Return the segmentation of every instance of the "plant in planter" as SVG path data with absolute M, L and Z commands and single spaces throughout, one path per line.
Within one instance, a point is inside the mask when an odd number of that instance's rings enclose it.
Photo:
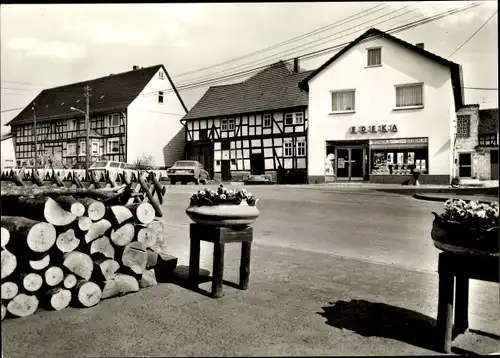
M 444 207 L 445 211 L 441 214 L 433 213 L 435 217 L 431 233 L 435 246 L 441 249 L 458 248 L 469 249 L 468 252 L 472 252 L 476 251 L 490 253 L 499 253 L 498 227 L 499 209 L 498 203 L 482 203 L 474 201 L 466 202 L 460 199 L 450 199 L 445 202 Z
M 221 184 L 216 191 L 209 189 L 202 189 L 190 196 L 190 204 L 185 213 L 196 223 L 214 226 L 220 226 L 237 228 L 238 227 L 245 227 L 251 224 L 256 220 L 260 213 L 256 206 L 258 199 L 245 189 L 236 191 L 227 189 Z

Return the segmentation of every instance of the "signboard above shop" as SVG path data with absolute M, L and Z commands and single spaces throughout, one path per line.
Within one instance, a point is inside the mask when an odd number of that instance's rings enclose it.
M 355 127 L 357 126 L 351 126 L 349 130 L 351 134 L 355 134 L 359 133 L 362 134 L 367 133 L 388 132 L 398 132 L 398 129 L 396 124 L 392 124 L 388 125 L 375 125 L 361 126 Z
M 411 149 L 428 148 L 428 137 L 417 137 L 415 138 L 403 138 L 381 139 L 374 139 L 369 141 L 369 145 L 371 149 Z

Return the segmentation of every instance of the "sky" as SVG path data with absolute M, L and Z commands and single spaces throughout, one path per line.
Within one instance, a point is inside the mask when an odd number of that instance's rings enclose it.
M 398 26 L 472 3 L 466 1 L 422 2 L 378 2 L 239 3 L 125 4 L 82 4 L 4 5 L 0 6 L 1 102 L 2 133 L 9 131 L 5 124 L 21 110 L 9 110 L 27 106 L 42 89 L 128 71 L 135 65 L 143 67 L 159 64 L 164 64 L 177 86 L 201 81 L 259 67 L 351 41 L 372 26 L 384 31 Z M 480 6 L 393 35 L 411 43 L 424 42 L 426 50 L 446 58 L 461 46 L 497 9 L 497 1 L 484 1 Z M 449 59 L 463 66 L 465 87 L 498 88 L 498 17 L 496 13 L 477 34 Z M 465 103 L 479 103 L 482 108 L 498 108 L 498 91 L 465 89 Z M 206 84 L 180 92 L 189 110 L 210 86 Z M 300 59 L 300 67 L 305 70 L 315 69 L 336 53 L 332 52 L 319 56 Z M 328 25 L 332 25 L 322 31 L 226 64 L 214 66 L 306 34 Z M 245 76 L 213 84 L 218 85 L 243 81 Z M 195 71 L 206 67 L 212 67 L 203 71 Z

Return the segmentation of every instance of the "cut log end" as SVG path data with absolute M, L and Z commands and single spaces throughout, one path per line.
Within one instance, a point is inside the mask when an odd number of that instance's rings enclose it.
M 18 294 L 19 290 L 18 286 L 16 283 L 12 282 L 3 282 L 1 285 L 1 299 L 4 300 L 8 300 L 12 299 Z
M 124 295 L 128 293 L 135 292 L 139 292 L 139 284 L 137 280 L 133 277 L 129 275 L 121 274 L 117 274 L 107 280 L 103 290 L 102 299 L 118 296 Z
M 39 222 L 30 229 L 26 239 L 29 248 L 33 251 L 39 253 L 43 253 L 48 251 L 55 243 L 57 236 L 56 230 L 53 225 L 49 223 Z
M 109 221 L 105 219 L 102 219 L 97 222 L 92 223 L 88 231 L 85 235 L 85 239 L 86 243 L 89 243 L 98 238 L 104 235 L 112 225 Z
M 2 227 L 0 229 L 0 239 L 1 243 L 0 244 L 2 248 L 6 247 L 10 239 L 10 234 L 8 230 L 6 228 Z
M 95 240 L 91 243 L 90 250 L 90 255 L 93 255 L 97 253 L 101 253 L 106 257 L 110 259 L 114 259 L 115 255 L 115 249 L 112 245 L 108 237 L 104 236 L 100 238 Z
M 88 281 L 79 281 L 76 287 L 76 291 L 77 293 L 76 297 L 79 303 L 85 307 L 90 307 L 94 306 L 99 303 L 102 297 L 102 291 L 100 287 L 95 283 Z
M 17 259 L 15 255 L 11 253 L 7 250 L 2 250 L 1 253 L 1 278 L 2 280 L 7 277 L 13 273 L 17 266 Z
M 63 286 L 67 289 L 71 289 L 75 287 L 77 283 L 77 277 L 73 274 L 67 274 L 64 279 L 63 282 Z
M 90 229 L 92 222 L 92 221 L 89 217 L 85 216 L 82 216 L 78 218 L 78 228 L 82 231 L 87 231 Z
M 47 222 L 55 226 L 64 226 L 68 225 L 73 222 L 77 218 L 74 214 L 69 211 L 63 209 L 56 201 L 49 197 L 48 198 L 45 204 L 44 213 L 44 217 L 46 218 Z
M 110 210 L 117 224 L 120 225 L 126 221 L 132 218 L 133 216 L 132 212 L 127 208 L 124 206 L 119 205 L 115 205 L 110 207 Z
M 135 273 L 139 274 L 143 273 L 146 268 L 148 261 L 148 257 L 147 250 L 144 244 L 137 242 L 132 242 L 126 246 L 123 252 L 121 259 L 123 265 L 131 268 Z
M 89 218 L 93 221 L 98 221 L 102 219 L 105 215 L 106 210 L 105 206 L 102 202 L 98 201 L 95 201 L 89 205 L 87 209 L 87 214 Z
M 57 285 L 63 281 L 64 279 L 64 274 L 63 270 L 59 267 L 55 266 L 52 266 L 45 271 L 45 281 L 48 286 L 53 287 Z
M 137 238 L 138 242 L 140 242 L 144 244 L 147 248 L 151 247 L 155 245 L 157 241 L 157 234 L 155 229 L 147 227 L 148 228 L 143 228 L 138 231 Z
M 156 279 L 155 271 L 153 270 L 145 270 L 143 274 L 141 279 L 139 282 L 140 288 L 144 288 L 158 285 L 158 283 Z
M 148 224 L 152 222 L 154 220 L 155 216 L 155 210 L 153 206 L 149 203 L 142 203 L 137 206 L 135 213 L 135 214 L 137 218 L 140 222 L 144 224 Z
M 32 295 L 28 295 L 20 293 L 9 302 L 6 307 L 8 312 L 15 316 L 20 317 L 26 317 L 31 315 L 38 309 L 39 301 L 36 296 Z
M 86 254 L 76 251 L 65 254 L 64 255 L 63 267 L 64 266 L 67 268 L 74 274 L 86 280 L 89 280 L 92 274 L 94 266 L 92 259 Z
M 106 280 L 113 276 L 118 270 L 120 268 L 120 264 L 116 261 L 111 259 L 106 259 L 102 260 L 98 260 L 94 263 L 99 267 L 103 276 Z
M 26 291 L 31 292 L 35 292 L 39 290 L 42 286 L 44 280 L 43 280 L 42 276 L 36 273 L 30 273 L 28 274 L 22 274 L 21 277 L 23 286 Z
M 36 270 L 36 271 L 45 269 L 49 265 L 50 261 L 50 256 L 48 253 L 45 257 L 39 260 L 30 260 L 29 263 L 30 267 L 34 270 Z
M 72 294 L 70 290 L 62 288 L 55 288 L 47 292 L 48 299 L 48 303 L 52 309 L 57 310 L 55 311 L 61 310 L 67 307 L 70 303 L 72 298 Z
M 80 245 L 80 239 L 77 238 L 73 229 L 70 229 L 60 234 L 59 234 L 56 240 L 56 247 L 63 253 L 65 253 L 73 251 Z
M 134 238 L 135 232 L 135 228 L 133 224 L 129 223 L 122 226 L 116 230 L 112 230 L 110 237 L 112 242 L 117 246 L 124 246 L 130 243 L 131 243 Z

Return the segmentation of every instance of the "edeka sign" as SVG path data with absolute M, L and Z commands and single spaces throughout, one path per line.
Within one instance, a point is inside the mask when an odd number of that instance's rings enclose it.
M 350 129 L 350 133 L 356 134 L 357 133 L 367 133 L 388 132 L 397 132 L 398 130 L 397 126 L 394 124 L 390 125 L 381 125 L 375 126 L 377 125 L 363 126 L 351 126 Z

